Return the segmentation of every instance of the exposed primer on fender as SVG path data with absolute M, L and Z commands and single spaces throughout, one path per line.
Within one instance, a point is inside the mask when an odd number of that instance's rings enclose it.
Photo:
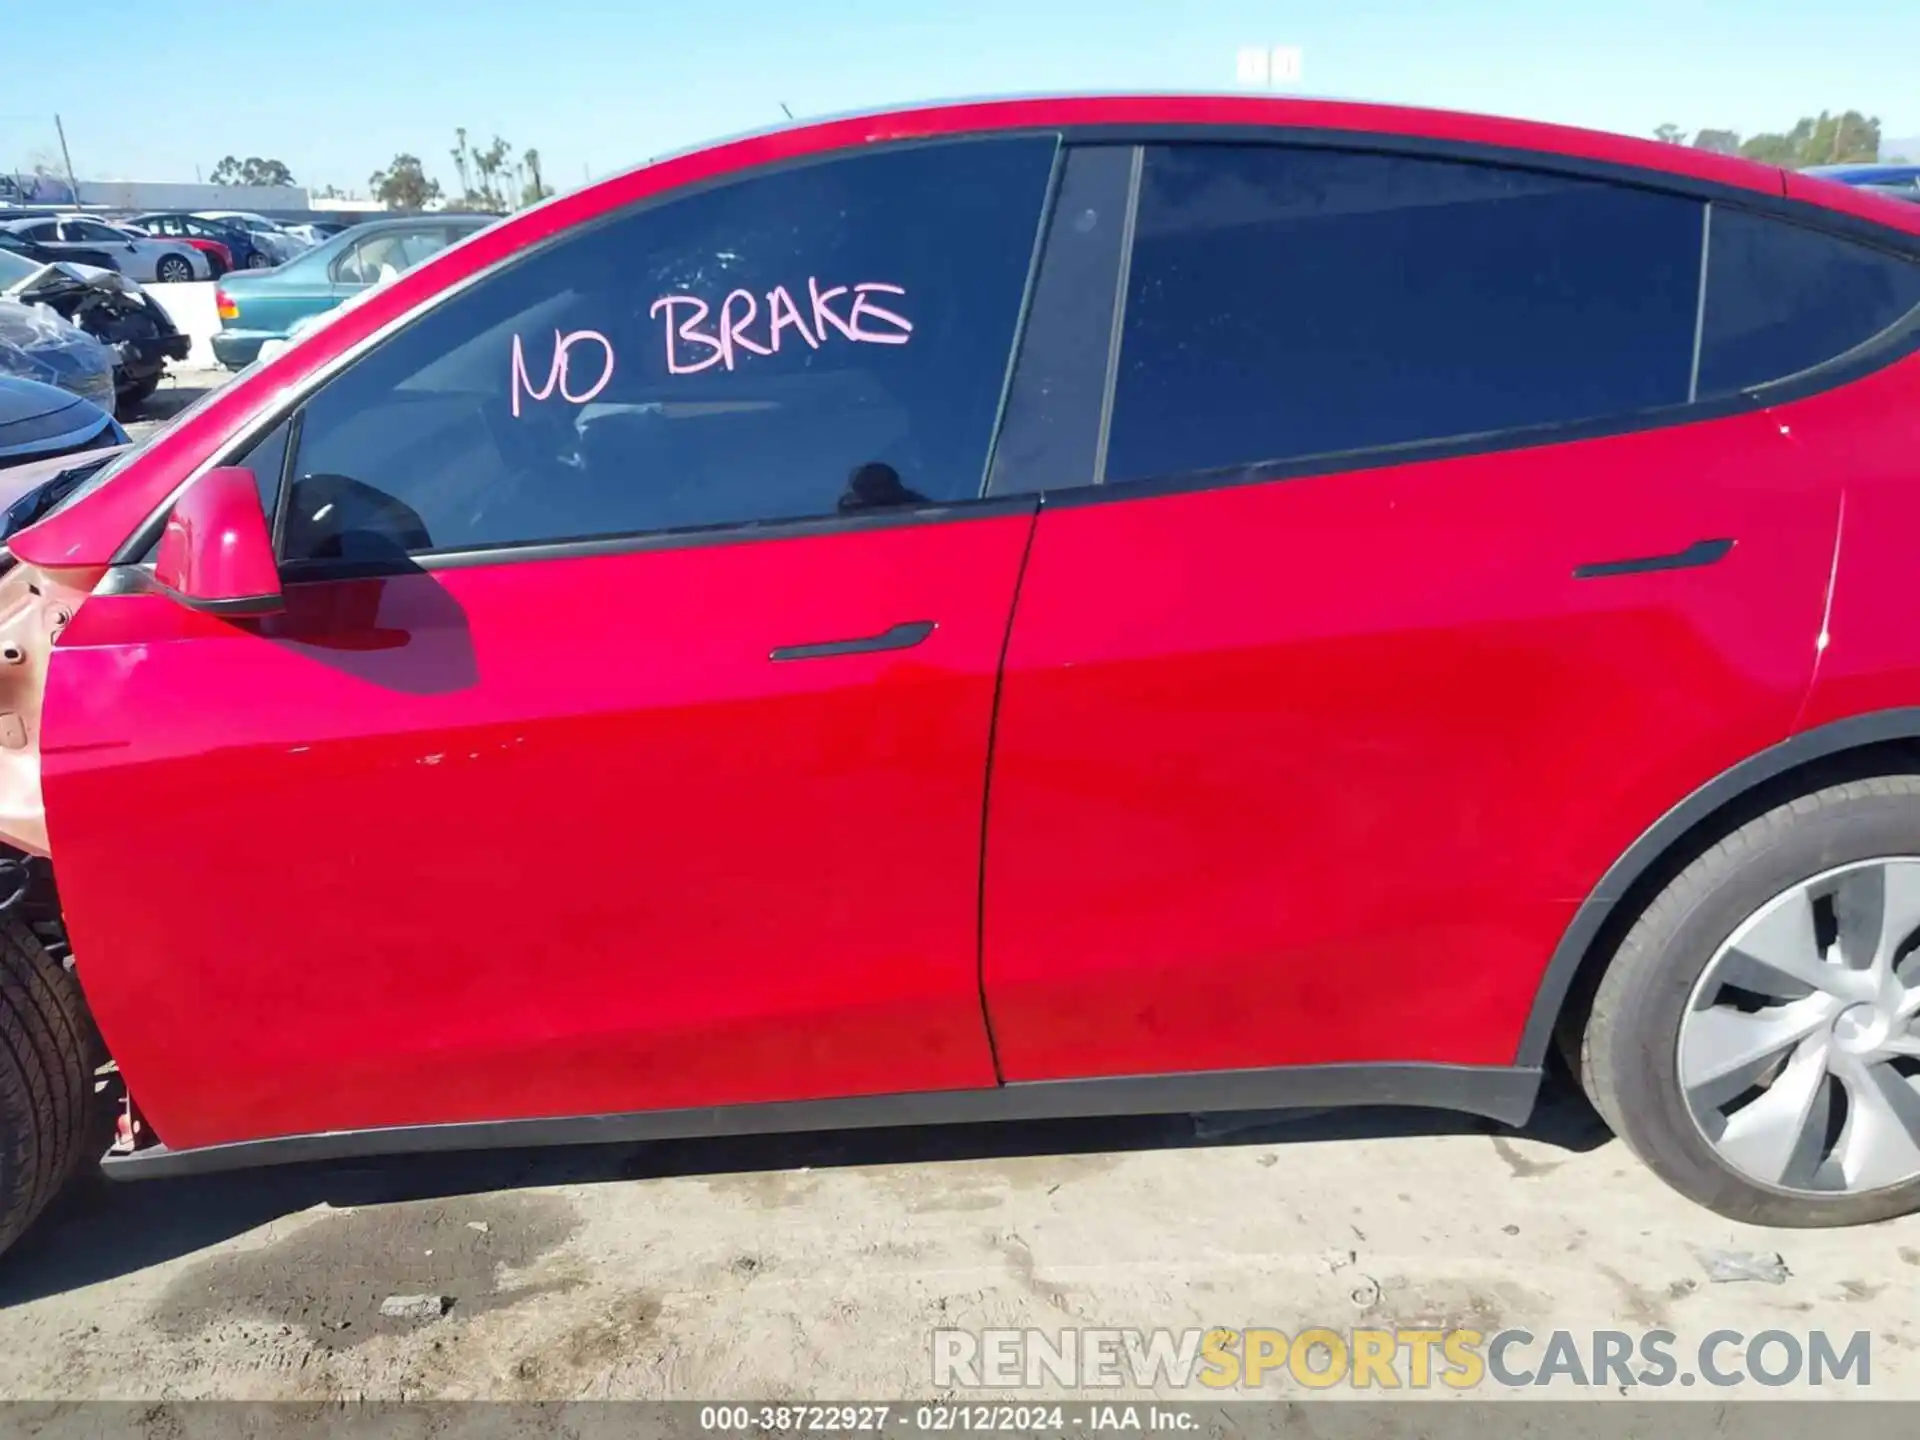
M 32 854 L 46 857 L 49 853 L 41 780 L 41 720 L 48 668 L 53 646 L 86 594 L 32 565 L 16 564 L 0 576 L 0 840 Z

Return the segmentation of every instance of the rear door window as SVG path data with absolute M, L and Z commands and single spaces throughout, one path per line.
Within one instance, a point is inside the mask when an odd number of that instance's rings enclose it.
M 762 523 L 978 498 L 1057 144 L 1052 137 L 1009 137 L 866 151 L 739 180 L 586 226 L 522 258 L 424 314 L 307 400 L 285 525 L 284 553 L 289 560 L 375 560 L 413 553 Z
M 1698 391 L 1701 399 L 1721 396 L 1795 376 L 1851 352 L 1913 318 L 1920 307 L 1920 260 L 1796 224 L 1715 204 L 1709 221 L 1708 278 L 1702 335 Z
M 1687 402 L 1699 297 L 1703 202 L 1551 173 L 1425 158 L 1281 146 L 1150 146 L 1144 155 L 1104 476 L 1114 483 L 1604 418 Z

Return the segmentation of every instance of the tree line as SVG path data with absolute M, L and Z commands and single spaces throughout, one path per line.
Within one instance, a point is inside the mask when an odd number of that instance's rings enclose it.
M 534 203 L 554 193 L 543 176 L 540 152 L 531 147 L 515 155 L 512 146 L 496 133 L 485 147 L 471 145 L 466 127 L 459 127 L 450 154 L 458 179 L 458 194 L 446 195 L 437 179 L 427 176 L 421 159 L 410 153 L 398 153 L 386 168 L 373 172 L 368 181 L 372 196 L 391 209 L 421 209 L 431 202 L 445 198 L 454 208 L 500 214 Z
M 1695 131 L 1690 141 L 1684 128 L 1674 123 L 1661 124 L 1653 133 L 1660 140 L 1790 168 L 1880 160 L 1881 122 L 1877 117 L 1868 117 L 1852 109 L 1836 115 L 1824 110 L 1817 116 L 1801 118 L 1789 131 L 1759 133 L 1745 138 L 1733 130 L 1705 128 Z
M 554 193 L 544 176 L 540 151 L 532 147 L 515 154 L 512 146 L 496 133 L 485 146 L 473 146 L 464 127 L 456 129 L 456 143 L 449 152 L 458 178 L 456 192 L 444 192 L 439 180 L 428 175 L 421 159 L 412 153 L 397 153 L 386 167 L 374 172 L 367 181 L 372 197 L 390 209 L 419 210 L 444 199 L 451 208 L 499 214 L 534 203 Z M 298 184 L 288 166 L 276 159 L 227 155 L 212 169 L 212 183 L 252 186 L 290 186 Z M 329 186 L 315 192 L 326 199 L 341 195 L 337 187 Z
M 555 192 L 545 179 L 540 153 L 534 147 L 515 154 L 512 146 L 496 133 L 485 146 L 474 146 L 465 127 L 459 127 L 450 154 L 457 177 L 457 192 L 444 192 L 439 180 L 428 175 L 420 157 L 403 151 L 368 178 L 372 197 L 391 209 L 418 210 L 443 199 L 453 208 L 499 214 L 537 202 Z M 1881 159 L 1881 121 L 1849 110 L 1803 117 L 1790 130 L 1745 136 L 1729 129 L 1701 128 L 1691 132 L 1669 121 L 1652 132 L 1658 140 L 1791 168 Z M 287 165 L 276 159 L 227 155 L 214 168 L 210 179 L 217 184 L 290 186 L 297 183 Z M 318 193 L 328 197 L 340 193 L 331 185 Z

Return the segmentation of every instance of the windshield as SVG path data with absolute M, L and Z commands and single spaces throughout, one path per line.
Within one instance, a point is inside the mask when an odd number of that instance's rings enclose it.
M 0 288 L 6 288 L 18 283 L 44 268 L 43 264 L 26 258 L 6 249 L 0 249 Z

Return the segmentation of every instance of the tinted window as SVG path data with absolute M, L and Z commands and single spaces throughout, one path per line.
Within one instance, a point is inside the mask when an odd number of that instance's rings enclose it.
M 1709 224 L 1708 277 L 1698 392 L 1703 399 L 1787 377 L 1832 359 L 1888 330 L 1920 305 L 1920 263 L 1799 225 L 1714 205 Z
M 449 244 L 445 229 L 439 225 L 415 228 L 383 230 L 360 240 L 345 250 L 334 263 L 333 278 L 341 284 L 369 285 L 383 279 L 390 279 Z
M 1277 147 L 1150 148 L 1140 194 L 1105 478 L 1121 480 L 1608 416 L 1687 400 L 1698 304 L 1703 205 L 1685 199 L 1534 172 L 1413 158 Z
M 244 457 L 235 462 L 251 470 L 254 475 L 263 511 L 271 527 L 275 522 L 278 496 L 285 464 L 290 422 L 284 420 L 253 445 Z
M 535 253 L 422 317 L 327 385 L 307 403 L 284 544 L 288 558 L 374 558 L 383 554 L 770 521 L 978 496 L 1055 147 L 1053 140 L 1019 138 L 872 152 L 740 181 L 602 223 Z

